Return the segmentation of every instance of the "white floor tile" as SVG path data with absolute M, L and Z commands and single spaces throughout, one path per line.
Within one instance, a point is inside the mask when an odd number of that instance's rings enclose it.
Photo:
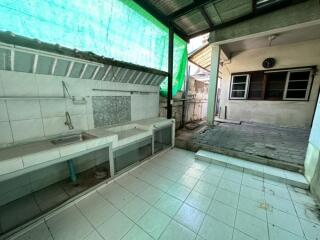
M 236 209 L 222 203 L 218 201 L 214 200 L 211 204 L 209 209 L 208 210 L 207 214 L 222 222 L 223 222 L 233 227 L 234 225 L 236 214 Z
M 236 229 L 234 229 L 233 236 L 232 240 L 253 240 L 255 239 L 247 235 Z
M 97 193 L 94 193 L 78 202 L 77 205 L 80 210 L 95 227 L 97 227 L 106 221 L 114 215 L 118 210 L 109 202 Z
M 296 212 L 294 207 L 292 203 L 292 201 L 287 200 L 283 198 L 278 197 L 266 194 L 266 203 L 274 208 L 275 208 L 281 211 L 292 214 L 292 215 L 296 215 Z
M 135 222 L 136 222 L 148 211 L 151 206 L 146 202 L 142 199 L 138 197 L 135 197 L 135 198 L 122 208 L 121 211 L 132 220 Z
M 292 215 L 281 211 L 276 209 L 272 209 L 271 211 L 267 211 L 268 223 L 271 224 L 275 225 L 284 229 L 290 232 L 300 236 L 303 236 L 303 234 L 299 221 L 298 217 L 296 215 Z
M 300 220 L 302 228 L 307 239 L 308 240 L 319 240 L 320 238 L 320 225 L 303 220 Z
M 159 200 L 164 193 L 160 190 L 152 186 L 148 186 L 145 190 L 146 191 L 141 192 L 138 196 L 140 197 L 147 202 L 152 205 Z
M 177 212 L 183 203 L 183 202 L 174 197 L 171 196 L 167 194 L 164 194 L 158 201 L 154 206 L 166 214 L 171 217 L 174 217 Z
M 87 236 L 82 240 L 104 240 L 103 238 L 98 232 L 94 231 L 92 232 Z
M 194 191 L 192 191 L 189 195 L 187 199 L 184 201 L 188 204 L 194 207 L 203 212 L 206 212 L 210 204 L 211 200 L 211 199 L 206 196 L 205 196 L 198 192 Z
M 159 210 L 156 209 L 156 208 L 152 208 L 139 220 L 138 224 L 141 228 L 155 239 L 158 239 L 160 235 L 164 230 L 169 223 L 171 219 L 166 215 Z
M 100 234 L 106 239 L 119 240 L 134 226 L 134 223 L 127 217 L 122 213 L 118 212 L 106 222 L 104 223 L 97 229 Z
M 195 186 L 199 179 L 197 178 L 192 177 L 189 175 L 186 174 L 184 175 L 176 182 L 183 185 L 191 189 Z
M 234 229 L 229 226 L 207 215 L 205 218 L 203 223 L 200 229 L 199 234 L 202 237 L 207 240 L 216 239 L 231 240 L 232 238 L 233 230 Z
M 215 194 L 214 199 L 230 206 L 234 208 L 237 208 L 238 201 L 239 195 L 228 191 L 223 189 L 218 188 Z
M 236 221 L 235 224 L 235 228 L 248 235 L 256 239 L 263 240 L 267 240 L 269 239 L 268 235 L 268 231 L 267 222 L 261 220 L 248 214 L 244 213 L 240 211 L 237 211 Z
M 109 201 L 116 207 L 119 209 L 123 207 L 125 205 L 131 200 L 133 199 L 134 195 L 128 191 L 124 188 L 119 185 L 118 183 L 114 182 L 110 184 L 109 184 L 104 188 L 103 189 L 99 189 L 99 193 L 101 193 L 103 197 Z
M 238 206 L 238 210 L 240 210 L 246 213 L 256 217 L 264 221 L 267 221 L 266 209 L 269 207 L 265 202 L 258 202 L 242 196 L 240 196 Z
M 167 193 L 181 200 L 182 201 L 184 201 L 187 197 L 191 191 L 192 190 L 180 184 L 177 183 L 175 184 L 169 189 Z
M 142 230 L 139 226 L 135 225 L 121 240 L 153 240 L 152 237 Z
M 196 191 L 210 198 L 212 198 L 214 195 L 217 189 L 217 187 L 213 185 L 208 183 L 201 180 L 199 180 L 195 186 L 194 189 L 194 191 Z
M 265 201 L 265 195 L 264 191 L 242 185 L 241 188 L 240 192 L 240 196 L 242 196 L 250 199 L 256 201 L 261 202 Z
M 240 186 L 242 186 L 238 183 L 233 182 L 235 181 L 231 181 L 227 179 L 222 178 L 219 184 L 219 188 L 235 193 L 235 194 L 239 194 L 240 190 Z
M 196 233 L 197 233 L 201 225 L 205 215 L 204 213 L 192 207 L 187 204 L 184 204 L 180 209 L 174 218 L 175 220 L 191 230 Z
M 52 238 L 48 228 L 47 227 L 45 223 L 41 223 L 22 235 L 15 239 L 18 240 L 29 240 L 36 239 L 49 240 L 53 240 L 53 238 Z
M 187 228 L 173 220 L 174 221 L 171 221 L 165 230 L 162 234 L 160 238 L 160 240 L 194 240 L 196 236 L 196 234 Z
M 270 224 L 269 225 L 269 230 L 270 240 L 282 240 L 286 239 L 295 240 L 303 240 L 305 239 L 301 236 L 298 236 L 292 233 L 278 227 L 274 225 Z
M 52 235 L 55 240 L 64 240 L 66 239 L 71 240 L 75 239 L 76 240 L 83 238 L 93 231 L 93 229 L 91 225 L 75 206 L 73 206 L 64 210 L 51 218 L 47 220 L 47 224 Z

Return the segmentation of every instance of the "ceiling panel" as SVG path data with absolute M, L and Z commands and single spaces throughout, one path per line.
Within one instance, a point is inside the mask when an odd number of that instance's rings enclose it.
M 149 0 L 148 2 L 157 7 L 163 14 L 168 15 L 194 2 L 192 1 L 194 0 Z
M 199 10 L 196 10 L 189 13 L 188 14 L 178 18 L 174 21 L 178 26 L 186 31 L 189 35 L 199 31 L 201 31 L 209 28 L 209 26 L 205 19 Z

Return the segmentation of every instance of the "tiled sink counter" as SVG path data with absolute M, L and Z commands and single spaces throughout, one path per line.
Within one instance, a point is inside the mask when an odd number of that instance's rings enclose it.
M 112 148 L 117 148 L 148 137 L 152 137 L 154 129 L 164 126 L 172 124 L 174 130 L 174 120 L 170 120 L 163 118 L 152 118 L 150 119 L 141 120 L 118 126 L 103 128 L 98 128 L 87 131 L 86 132 L 96 137 L 85 141 L 59 146 L 52 144 L 49 139 L 18 145 L 0 149 L 0 182 L 20 175 L 29 172 L 61 162 L 66 161 L 70 159 L 95 150 L 108 146 Z M 112 166 L 112 158 L 110 164 Z
M 0 149 L 0 181 L 15 177 L 25 173 L 29 172 L 55 164 L 59 162 L 65 161 L 77 156 L 102 148 L 110 145 L 117 140 L 117 135 L 113 134 L 109 134 L 102 137 L 99 137 L 84 141 L 71 144 L 58 146 L 51 143 L 50 140 L 45 140 L 13 146 L 11 147 Z

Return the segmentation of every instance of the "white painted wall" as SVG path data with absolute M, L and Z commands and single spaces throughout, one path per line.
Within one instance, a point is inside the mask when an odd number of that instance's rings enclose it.
M 159 116 L 159 87 L 155 86 L 139 85 L 124 83 L 116 83 L 104 81 L 79 79 L 35 74 L 6 71 L 0 71 L 0 97 L 28 97 L 63 96 L 62 80 L 65 82 L 72 96 L 81 97 L 85 97 L 88 103 L 81 105 L 74 105 L 70 99 L 35 99 L 31 100 L 21 99 L 0 99 L 0 146 L 5 146 L 16 142 L 27 141 L 34 138 L 42 138 L 48 136 L 67 132 L 68 128 L 64 125 L 65 119 L 65 112 L 69 111 L 75 129 L 85 130 L 94 128 L 92 103 L 91 96 L 131 96 L 131 114 L 132 120 L 136 120 Z M 103 91 L 94 91 L 91 89 L 99 89 L 120 90 L 111 92 Z M 142 94 L 136 93 L 129 93 L 131 91 L 146 91 L 151 92 Z M 125 90 L 129 92 L 121 92 Z
M 320 39 L 318 40 L 308 41 L 299 43 L 254 49 L 236 53 L 231 57 L 231 62 L 224 65 L 221 70 L 223 74 L 221 85 L 221 116 L 225 116 L 224 110 L 227 105 L 227 119 L 264 123 L 281 126 L 298 127 L 308 128 L 311 126 L 312 118 L 316 104 L 317 97 L 319 93 L 320 75 L 316 72 L 312 87 L 309 101 L 271 101 L 249 100 L 229 100 L 230 82 L 232 73 L 251 71 L 263 70 L 261 65 L 263 60 L 269 57 L 275 58 L 277 62 L 275 68 L 288 68 L 306 66 L 317 65 L 320 69 Z

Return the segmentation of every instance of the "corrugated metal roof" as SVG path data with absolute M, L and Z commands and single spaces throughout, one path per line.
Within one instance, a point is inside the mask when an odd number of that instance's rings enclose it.
M 166 77 L 167 76 L 153 71 L 147 71 L 147 69 L 134 69 L 131 65 L 130 68 L 126 68 L 125 64 L 119 65 L 114 65 L 110 62 L 105 64 L 101 63 L 68 56 L 45 51 L 39 50 L 2 43 L 0 41 L 0 70 L 22 72 L 33 74 L 39 74 L 50 75 L 82 79 L 86 79 L 135 84 L 159 86 Z
M 189 54 L 189 61 L 200 67 L 209 71 L 210 71 L 211 63 L 211 46 L 208 44 L 200 48 Z
M 168 15 L 190 4 L 194 1 L 192 0 L 168 0 L 149 0 L 150 3 L 157 6 L 157 7 L 163 14 Z
M 173 27 L 177 34 L 187 39 L 228 26 L 229 25 L 270 12 L 278 9 L 307 0 L 297 0 L 293 1 L 287 0 L 192 0 L 151 0 L 147 1 L 141 0 L 133 0 L 159 19 L 163 24 L 170 25 L 170 21 L 173 23 Z

